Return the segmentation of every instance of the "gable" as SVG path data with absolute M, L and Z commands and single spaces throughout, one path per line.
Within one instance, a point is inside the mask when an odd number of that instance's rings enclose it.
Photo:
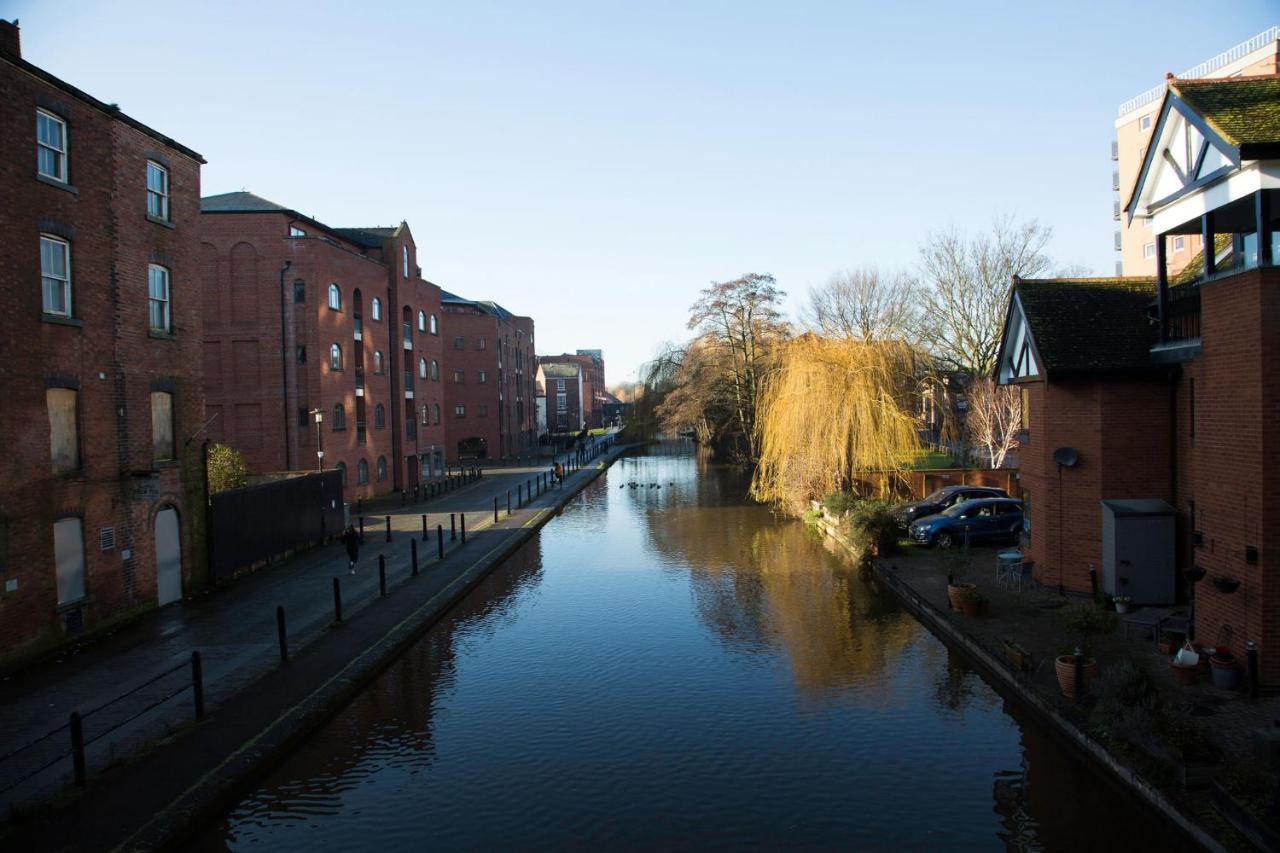
M 998 384 L 1008 384 L 1022 380 L 1041 377 L 1041 369 L 1037 358 L 1030 328 L 1016 289 L 1011 297 L 1009 310 L 1002 338 L 996 379 Z
M 1134 217 L 1149 217 L 1158 209 L 1197 189 L 1228 175 L 1240 165 L 1240 149 L 1225 139 L 1174 89 L 1170 89 L 1165 98 L 1136 182 L 1125 209 L 1131 222 Z

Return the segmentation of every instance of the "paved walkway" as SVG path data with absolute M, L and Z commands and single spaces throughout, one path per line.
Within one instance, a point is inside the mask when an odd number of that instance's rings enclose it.
M 344 622 L 350 623 L 379 598 L 379 558 L 385 558 L 388 594 L 409 583 L 417 584 L 415 597 L 443 586 L 457 571 L 431 570 L 439 564 L 436 525 L 442 526 L 447 564 L 467 565 L 459 541 L 450 538 L 450 515 L 465 516 L 468 542 L 494 527 L 494 499 L 498 501 L 501 528 L 517 527 L 587 481 L 586 470 L 570 475 L 562 488 L 542 493 L 536 482 L 550 466 L 524 467 L 487 468 L 481 480 L 414 506 L 381 506 L 375 521 L 366 507 L 366 541 L 354 576 L 348 575 L 346 554 L 340 543 L 330 544 L 156 612 L 49 663 L 0 681 L 0 810 L 6 816 L 29 809 L 74 784 L 68 716 L 75 710 L 82 715 L 89 777 L 133 755 L 142 747 L 189 725 L 195 717 L 191 665 L 192 651 L 200 650 L 207 714 L 280 665 L 275 609 L 284 607 L 291 657 L 324 635 L 334 624 L 333 578 L 340 580 Z M 522 510 L 516 494 L 533 481 L 535 498 Z M 417 544 L 420 579 L 411 575 L 411 540 Z M 386 542 L 384 515 L 391 518 L 391 542 Z M 422 538 L 424 512 L 430 538 Z M 470 560 L 478 559 L 483 550 L 472 548 Z M 513 515 L 506 513 L 509 491 Z

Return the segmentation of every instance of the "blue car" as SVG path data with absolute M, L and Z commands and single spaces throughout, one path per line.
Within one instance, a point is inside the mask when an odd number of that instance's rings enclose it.
M 941 548 L 949 548 L 955 545 L 976 544 L 987 542 L 1016 540 L 1023 527 L 1023 507 L 1021 501 L 1010 498 L 984 498 L 965 501 L 936 514 L 913 521 L 907 530 L 912 541 Z

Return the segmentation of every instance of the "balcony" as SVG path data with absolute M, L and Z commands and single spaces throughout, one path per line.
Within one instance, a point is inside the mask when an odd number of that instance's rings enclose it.
M 1121 203 L 1118 199 L 1113 201 L 1113 221 L 1120 221 L 1122 212 Z
M 1118 140 L 1111 140 L 1111 159 L 1118 162 L 1119 156 Z
M 1112 180 L 1112 190 L 1118 192 L 1120 189 L 1120 178 L 1118 170 L 1113 171 Z
M 1114 232 L 1114 251 L 1122 251 L 1122 232 L 1118 230 Z

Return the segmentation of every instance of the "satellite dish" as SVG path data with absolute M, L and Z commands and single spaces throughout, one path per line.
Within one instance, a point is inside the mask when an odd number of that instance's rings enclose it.
M 1065 467 L 1072 467 L 1076 465 L 1078 461 L 1078 453 L 1076 449 L 1071 447 L 1063 447 L 1055 450 L 1053 454 L 1054 461 L 1060 466 Z

